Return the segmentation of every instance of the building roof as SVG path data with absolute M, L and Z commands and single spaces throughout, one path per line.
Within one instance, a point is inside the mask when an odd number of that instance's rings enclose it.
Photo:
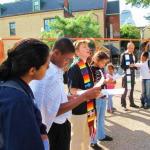
M 24 0 L 26 1 L 21 1 L 10 3 L 3 4 L 3 8 L 4 8 L 2 15 L 3 16 L 10 16 L 22 14 L 32 13 L 33 12 L 32 9 L 32 0 Z M 57 10 L 62 9 L 63 7 L 62 3 L 57 0 L 42 0 L 41 5 L 41 11 Z
M 72 5 L 72 11 L 80 11 L 89 10 L 98 9 L 102 9 L 103 7 L 103 0 L 70 0 L 70 1 Z
M 119 0 L 115 0 L 117 1 L 108 1 L 107 4 L 107 8 L 106 13 L 107 15 L 114 14 L 119 14 L 120 13 Z
M 120 53 L 119 49 L 114 46 L 115 45 L 109 44 L 107 45 L 103 45 L 108 49 L 109 49 L 112 56 L 116 56 L 120 55 Z
M 3 4 L 3 8 L 2 10 L 1 17 L 8 16 L 13 16 L 23 14 L 33 13 L 32 8 L 32 0 L 25 0 L 23 1 L 22 1 L 10 3 Z M 97 9 L 102 9 L 103 7 L 103 0 L 70 0 L 72 9 L 72 11 L 81 11 Z M 45 11 L 62 10 L 63 10 L 63 6 L 64 0 L 41 0 L 41 8 L 40 12 Z

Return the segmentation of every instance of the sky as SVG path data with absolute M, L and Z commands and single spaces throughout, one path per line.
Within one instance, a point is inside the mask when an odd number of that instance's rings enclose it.
M 146 9 L 142 8 L 132 7 L 131 5 L 127 5 L 125 4 L 125 0 L 120 0 L 120 12 L 123 10 L 130 10 L 132 14 L 134 20 L 136 24 L 136 26 L 141 27 L 139 26 L 144 26 L 150 24 L 150 22 L 146 21 L 144 17 L 146 14 L 150 13 L 150 7 Z
M 147 15 L 145 14 L 150 13 L 150 7 L 146 9 L 134 7 L 130 6 L 132 5 L 127 5 L 125 4 L 125 0 L 120 0 L 120 12 L 123 10 L 131 10 L 133 17 L 134 20 L 137 26 L 144 26 L 150 24 L 150 22 L 146 21 L 144 17 L 144 15 Z M 15 0 L 0 0 L 0 3 L 8 2 L 12 2 Z M 111 1 L 113 0 L 108 0 Z

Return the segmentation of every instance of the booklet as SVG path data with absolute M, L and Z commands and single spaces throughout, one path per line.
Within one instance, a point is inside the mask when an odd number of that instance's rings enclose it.
M 122 95 L 124 93 L 125 89 L 126 88 L 117 88 L 113 89 L 103 89 L 100 91 L 102 94 L 103 95 L 107 95 L 105 96 L 112 95 Z M 82 91 L 77 91 L 77 95 L 80 95 L 86 92 L 88 90 L 80 90 Z
M 105 96 L 110 95 L 122 95 L 124 93 L 125 89 L 126 88 L 116 88 L 114 89 L 102 89 L 101 91 L 102 95 L 107 95 Z

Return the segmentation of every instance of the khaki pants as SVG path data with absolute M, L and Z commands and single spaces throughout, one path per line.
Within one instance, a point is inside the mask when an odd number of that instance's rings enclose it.
M 72 115 L 70 122 L 71 121 L 72 132 L 71 135 L 72 133 L 71 142 L 71 150 L 89 150 L 89 144 L 90 140 L 89 131 L 87 120 L 87 114 L 82 114 L 84 115 Z

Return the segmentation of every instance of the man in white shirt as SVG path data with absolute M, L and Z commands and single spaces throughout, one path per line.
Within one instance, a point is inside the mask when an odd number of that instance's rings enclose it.
M 48 137 L 49 137 L 50 145 L 50 149 L 53 150 L 69 150 L 70 148 L 71 130 L 70 123 L 68 119 L 70 112 L 66 112 L 74 108 L 86 100 L 94 98 L 99 95 L 99 88 L 94 88 L 89 90 L 80 96 L 72 96 L 68 97 L 65 93 L 63 81 L 63 68 L 67 66 L 72 59 L 74 55 L 75 50 L 72 42 L 67 38 L 61 38 L 55 42 L 55 44 L 50 54 L 50 58 L 51 62 L 49 65 L 49 69 L 47 71 L 46 75 L 43 80 L 39 81 L 33 81 L 30 85 L 33 91 L 35 98 L 35 100 L 37 104 L 41 111 L 42 115 L 43 123 L 47 125 Z

